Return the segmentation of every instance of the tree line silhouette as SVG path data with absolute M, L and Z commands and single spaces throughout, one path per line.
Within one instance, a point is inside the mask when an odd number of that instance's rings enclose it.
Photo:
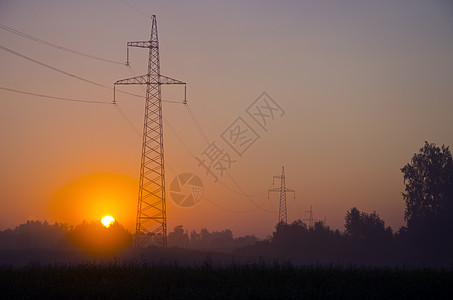
M 105 228 L 100 222 L 85 222 L 76 226 L 60 223 L 49 224 L 47 221 L 43 222 L 36 220 L 30 220 L 23 224 L 19 225 L 14 229 L 8 229 L 4 231 L 0 231 L 0 249 L 32 249 L 55 248 L 64 248 L 75 246 L 94 254 L 101 254 L 105 252 L 113 252 L 131 245 L 133 238 L 133 234 L 128 231 L 120 224 L 116 222 L 112 224 L 109 228 Z M 231 230 L 215 231 L 211 232 L 205 228 L 201 229 L 200 232 L 191 231 L 189 235 L 182 225 L 178 225 L 168 235 L 168 247 L 174 247 L 218 251 L 227 252 L 243 246 L 255 244 L 259 239 L 252 235 L 234 238 Z
M 229 229 L 218 231 L 209 232 L 209 230 L 205 228 L 201 229 L 199 233 L 194 230 L 189 233 L 184 229 L 182 225 L 179 225 L 175 227 L 173 231 L 168 234 L 168 247 L 175 247 L 207 250 L 220 251 L 224 252 L 227 251 L 231 251 L 237 248 L 246 246 L 247 245 L 253 245 L 260 240 L 255 235 L 248 235 L 236 238 L 233 237 L 233 232 Z
M 405 216 L 406 225 L 401 227 L 397 232 L 393 232 L 375 212 L 371 214 L 359 211 L 355 206 L 347 211 L 345 218 L 345 230 L 343 234 L 337 230 L 333 231 L 322 222 L 315 223 L 313 227 L 309 227 L 300 220 L 295 221 L 291 224 L 277 224 L 276 229 L 271 238 L 237 250 L 238 254 L 273 256 L 281 257 L 304 263 L 313 262 L 391 265 L 411 264 L 424 265 L 453 265 L 453 162 L 451 153 L 448 146 L 437 147 L 434 143 L 425 142 L 423 146 L 401 170 L 403 174 L 405 189 L 402 195 L 406 205 Z
M 333 230 L 321 221 L 309 226 L 299 219 L 290 224 L 278 223 L 271 237 L 261 240 L 252 235 L 234 238 L 231 229 L 210 232 L 204 227 L 199 233 L 194 230 L 189 233 L 182 225 L 176 226 L 168 235 L 168 246 L 173 247 L 225 252 L 231 252 L 236 256 L 265 257 L 291 260 L 296 263 L 325 263 L 391 265 L 453 265 L 453 160 L 448 146 L 437 147 L 434 143 L 425 142 L 423 146 L 402 169 L 405 191 L 401 194 L 406 206 L 404 218 L 407 224 L 394 232 L 390 227 L 386 227 L 384 222 L 376 212 L 366 213 L 354 207 L 346 211 L 344 232 Z M 113 245 L 118 242 L 119 248 L 124 248 L 132 244 L 132 234 L 118 224 L 114 224 L 108 236 L 98 238 L 106 229 L 98 222 L 84 223 L 75 227 L 64 224 L 35 221 L 29 221 L 13 229 L 0 232 L 0 248 L 18 249 L 25 248 L 43 248 L 68 247 L 81 244 L 89 252 L 99 252 L 103 245 Z M 90 248 L 90 243 L 97 245 Z

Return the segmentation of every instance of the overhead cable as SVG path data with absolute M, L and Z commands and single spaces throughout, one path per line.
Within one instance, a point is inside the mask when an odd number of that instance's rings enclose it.
M 112 104 L 112 102 L 102 101 L 91 100 L 77 99 L 72 98 L 60 97 L 48 95 L 39 94 L 26 91 L 13 89 L 0 86 L 0 89 L 5 90 L 11 92 L 19 93 L 38 97 L 52 99 L 64 101 L 79 102 L 86 103 L 107 104 Z
M 0 49 L 27 60 L 52 70 L 76 79 L 83 81 L 87 83 L 113 91 L 113 88 L 110 87 L 106 85 L 99 83 L 93 81 L 70 73 L 42 62 L 32 58 L 13 50 L 8 48 L 1 45 L 0 44 Z M 130 95 L 141 98 L 145 98 L 143 96 L 127 92 L 120 90 L 116 90 L 116 91 L 121 93 Z
M 38 38 L 27 34 L 6 26 L 1 24 L 0 25 L 0 29 L 2 29 L 17 35 L 28 39 L 42 44 L 53 48 L 71 53 L 85 57 L 101 61 L 122 65 L 126 65 L 126 63 L 121 62 L 103 58 L 101 57 L 95 56 L 78 51 L 67 48 L 47 41 Z

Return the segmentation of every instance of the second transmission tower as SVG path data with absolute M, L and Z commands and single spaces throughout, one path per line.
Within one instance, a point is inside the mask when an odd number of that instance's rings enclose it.
M 152 21 L 151 36 L 149 41 L 128 42 L 127 47 L 149 48 L 148 73 L 144 75 L 116 81 L 114 85 L 131 85 L 135 84 L 146 85 L 146 97 L 141 159 L 136 226 L 135 241 L 136 247 L 142 247 L 149 244 L 165 248 L 167 245 L 167 230 L 166 205 L 164 155 L 164 149 L 161 86 L 164 84 L 184 84 L 186 83 L 161 75 L 160 71 L 159 45 L 156 15 L 152 15 Z
M 273 178 L 273 184 L 275 183 L 275 179 L 280 179 L 280 187 L 278 188 L 270 189 L 268 192 L 268 198 L 270 192 L 278 192 L 280 193 L 279 214 L 279 218 L 278 223 L 281 224 L 279 223 L 287 224 L 287 214 L 286 197 L 286 193 L 290 192 L 294 193 L 294 200 L 295 198 L 295 191 L 286 187 L 286 180 L 285 175 L 284 166 L 282 166 L 282 171 L 281 175 L 275 176 Z

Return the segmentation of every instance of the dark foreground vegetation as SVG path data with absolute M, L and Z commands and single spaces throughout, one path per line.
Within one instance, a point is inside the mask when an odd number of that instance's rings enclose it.
M 61 265 L 51 266 L 34 263 L 18 268 L 4 266 L 0 267 L 0 288 L 2 299 L 34 299 L 38 298 L 53 299 L 116 299 L 120 298 L 129 299 L 145 298 L 152 299 L 173 299 L 190 298 L 213 299 L 292 299 L 303 298 L 318 299 L 323 298 L 346 299 L 448 299 L 453 292 L 453 269 L 448 269 L 360 268 L 349 268 L 322 266 L 296 267 L 289 264 L 279 265 L 254 264 L 246 265 L 231 264 L 227 266 L 215 266 L 210 263 L 190 266 L 134 264 L 107 264 Z

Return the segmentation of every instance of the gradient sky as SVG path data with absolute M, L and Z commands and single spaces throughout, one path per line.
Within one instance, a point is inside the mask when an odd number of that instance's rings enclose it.
M 0 24 L 52 43 L 91 55 L 121 62 L 126 62 L 126 42 L 150 39 L 150 14 L 157 14 L 162 74 L 187 82 L 189 106 L 208 137 L 226 149 L 219 136 L 265 90 L 287 113 L 274 121 L 267 132 L 257 129 L 261 137 L 232 167 L 230 174 L 245 192 L 255 196 L 247 198 L 230 190 L 239 190 L 226 175 L 217 184 L 198 167 L 194 156 L 200 156 L 206 145 L 183 104 L 163 104 L 167 184 L 179 173 L 190 172 L 198 174 L 205 184 L 205 195 L 196 207 L 180 208 L 168 198 L 168 229 L 180 224 L 191 230 L 206 227 L 210 230 L 232 229 L 236 235 L 254 234 L 262 238 L 271 233 L 278 218 L 278 195 L 274 194 L 268 199 L 265 191 L 272 186 L 272 178 L 285 166 L 288 186 L 296 190 L 296 200 L 288 196 L 288 222 L 303 217 L 311 204 L 315 218 L 326 219 L 329 226 L 343 230 L 345 212 L 353 206 L 367 212 L 375 211 L 395 230 L 404 224 L 403 179 L 400 169 L 426 141 L 453 146 L 453 5 L 451 1 L 391 0 L 361 1 L 124 1 L 0 0 Z M 0 90 L 0 229 L 12 228 L 28 219 L 69 222 L 74 224 L 111 214 L 130 229 L 134 229 L 141 145 L 141 139 L 113 105 L 80 103 L 47 99 Z M 72 74 L 110 86 L 117 80 L 146 72 L 147 50 L 135 48 L 130 51 L 131 70 L 125 66 L 91 59 L 42 45 L 0 29 L 0 45 Z M 112 91 L 98 87 L 38 65 L 0 49 L 0 87 L 60 97 L 110 102 L 113 97 Z M 141 132 L 144 114 L 143 99 L 119 93 L 117 99 L 119 106 Z M 163 99 L 181 101 L 184 89 L 164 87 Z M 143 86 L 121 88 L 144 96 Z

